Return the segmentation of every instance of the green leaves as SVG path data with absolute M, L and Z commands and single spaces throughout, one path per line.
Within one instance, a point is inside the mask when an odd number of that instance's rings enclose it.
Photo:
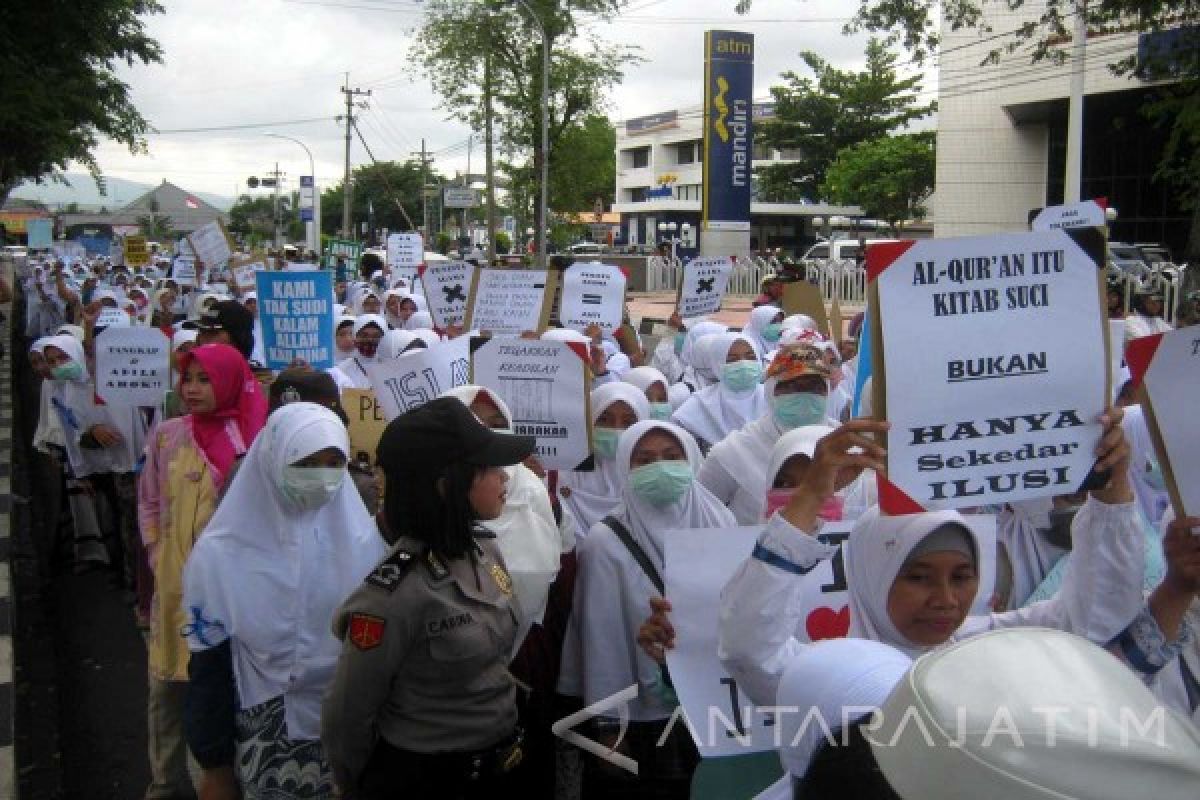
M 843 149 L 829 169 L 822 190 L 823 195 L 835 203 L 860 205 L 868 216 L 886 220 L 894 228 L 905 220 L 922 218 L 925 214 L 922 203 L 933 190 L 936 164 L 933 132 L 923 132 L 914 134 L 904 134 L 863 142 Z

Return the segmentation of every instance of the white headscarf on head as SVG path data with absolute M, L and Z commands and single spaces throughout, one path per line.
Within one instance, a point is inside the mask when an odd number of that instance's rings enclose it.
M 628 383 L 636 387 L 646 394 L 651 386 L 656 383 L 661 384 L 665 394 L 669 392 L 669 384 L 661 371 L 652 367 L 642 366 L 627 370 L 620 378 L 623 382 Z
M 850 606 L 851 627 L 848 636 L 884 642 L 914 658 L 931 648 L 912 643 L 899 632 L 888 613 L 888 596 L 898 574 L 914 549 L 928 536 L 943 525 L 959 525 L 973 548 L 978 563 L 980 543 L 974 531 L 957 511 L 949 510 L 890 516 L 882 514 L 877 506 L 866 511 L 856 522 L 850 538 L 843 547 Z
M 198 331 L 194 329 L 180 329 L 172 334 L 171 344 L 172 352 L 176 351 L 185 344 L 190 343 L 194 343 L 198 337 Z
M 432 315 L 429 311 L 418 310 L 413 313 L 405 324 L 406 329 L 415 331 L 422 330 L 432 330 L 434 326 Z
M 596 524 L 580 546 L 572 615 L 562 654 L 560 690 L 581 696 L 587 705 L 637 682 L 640 696 L 629 703 L 630 718 L 637 720 L 664 719 L 672 712 L 655 689 L 660 680 L 658 667 L 636 644 L 636 631 L 647 614 L 649 598 L 660 593 L 608 525 Z M 701 457 L 697 444 L 683 428 L 660 421 L 642 421 L 626 430 L 619 439 L 616 461 L 621 490 L 618 504 L 610 511 L 644 552 L 661 577 L 664 573 L 664 534 L 666 530 L 734 526 L 732 514 L 694 479 L 680 500 L 665 507 L 655 507 L 638 497 L 628 486 L 631 454 L 646 434 L 662 430 L 680 443 L 694 472 L 699 470 Z
M 596 522 L 609 512 L 619 502 L 623 486 L 618 471 L 616 459 L 603 459 L 596 456 L 594 469 L 590 471 L 564 471 L 560 473 L 559 496 L 563 509 L 571 513 L 576 523 L 576 529 L 581 536 L 586 534 Z M 624 401 L 633 410 L 638 421 L 648 420 L 649 416 L 649 406 L 644 394 L 632 385 L 617 381 L 600 386 L 591 392 L 591 415 L 593 424 L 608 407 L 619 401 Z
M 325 448 L 335 447 L 348 457 L 349 445 L 345 426 L 333 412 L 310 402 L 289 403 L 271 414 L 188 559 L 184 572 L 184 608 L 191 621 L 186 633 L 189 648 L 198 652 L 230 639 L 239 709 L 248 709 L 283 695 L 288 738 L 297 741 L 319 740 L 321 700 L 332 679 L 342 644 L 332 633 L 330 622 L 339 606 L 384 556 L 387 548 L 352 481 L 347 477 L 331 500 L 316 510 L 302 512 L 282 493 L 279 483 L 284 467 Z M 284 597 L 293 613 L 263 613 L 263 609 L 276 608 Z
M 561 554 L 571 547 L 562 540 L 546 487 L 534 473 L 521 463 L 505 469 L 509 473 L 504 509 L 500 517 L 481 523 L 496 534 L 496 541 L 515 586 L 515 592 L 525 625 L 541 621 L 545 608 L 549 586 L 558 573 Z M 479 394 L 484 393 L 508 421 L 508 432 L 512 432 L 513 417 L 505 402 L 494 392 L 482 386 L 466 385 L 446 391 L 443 396 L 456 398 L 469 408 Z
M 742 333 L 754 346 L 759 358 L 765 363 L 769 360 L 767 355 L 778 347 L 778 342 L 773 343 L 767 342 L 763 335 L 765 328 L 778 316 L 782 313 L 778 307 L 770 305 L 763 305 L 755 308 L 751 311 L 746 323 L 742 329 Z
M 379 361 L 389 361 L 399 357 L 416 338 L 414 334 L 409 331 L 393 329 L 386 332 L 380 343 L 377 355 Z
M 373 358 L 367 358 L 357 351 L 351 356 L 341 361 L 330 373 L 341 388 L 354 388 L 367 389 L 372 387 L 366 371 L 367 364 L 377 363 L 382 360 L 383 341 L 381 339 L 380 346 Z M 385 335 L 390 331 L 386 321 L 382 316 L 374 314 L 363 314 L 356 317 L 352 330 L 355 338 L 362 329 L 371 324 L 376 325 Z
M 572 329 L 560 328 L 551 328 L 543 332 L 540 338 L 544 340 L 553 341 L 560 341 L 570 343 L 591 344 L 591 339 L 585 335 Z
M 692 390 L 684 383 L 676 383 L 670 385 L 668 389 L 668 400 L 670 403 L 673 411 L 681 407 L 692 394 Z
M 822 425 L 810 425 L 793 429 L 783 434 L 774 445 L 765 475 L 767 490 L 771 487 L 786 462 L 794 456 L 805 455 L 811 459 L 817 442 L 823 437 L 834 432 L 835 428 Z
M 725 324 L 708 320 L 704 320 L 696 323 L 688 328 L 684 340 L 679 357 L 688 366 L 693 365 L 694 350 L 697 340 L 708 335 L 727 332 L 728 328 Z
M 363 311 L 363 306 L 364 302 L 368 296 L 372 296 L 379 300 L 381 304 L 381 312 L 383 309 L 382 305 L 383 299 L 377 288 L 370 284 L 366 284 L 356 295 L 353 304 L 356 314 L 360 316 L 376 316 Z
M 702 364 L 707 372 L 716 375 L 717 382 L 694 393 L 672 416 L 671 420 L 711 446 L 722 440 L 731 433 L 758 418 L 768 410 L 761 383 L 748 392 L 734 393 L 719 379 L 729 351 L 735 342 L 744 341 L 753 346 L 748 337 L 735 333 L 722 333 L 705 337 L 696 345 L 696 371 L 699 376 Z
M 393 315 L 388 309 L 389 300 L 394 297 L 400 300 L 409 297 L 409 293 L 405 290 L 392 288 L 386 291 L 382 299 L 382 312 L 390 326 L 395 329 L 401 329 L 407 327 L 406 321 L 397 315 Z
M 818 327 L 815 321 L 809 316 L 802 314 L 793 314 L 785 317 L 782 321 L 781 326 L 783 331 L 799 331 L 808 330 L 817 331 Z
M 414 338 L 414 342 L 418 341 L 423 342 L 426 348 L 439 344 L 443 341 L 441 336 L 431 329 L 420 329 L 412 331 Z

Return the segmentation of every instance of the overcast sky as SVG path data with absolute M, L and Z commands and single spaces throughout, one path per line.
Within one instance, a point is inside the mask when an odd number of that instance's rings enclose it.
M 345 109 L 339 88 L 347 71 L 352 86 L 373 90 L 369 111 L 363 112 L 360 127 L 378 160 L 404 160 L 425 141 L 443 174 L 465 169 L 468 128 L 446 120 L 427 82 L 410 66 L 409 46 L 423 19 L 419 3 L 403 0 L 165 0 L 166 13 L 150 18 L 148 28 L 164 49 L 164 64 L 121 69 L 139 109 L 161 133 L 149 137 L 149 155 L 132 156 L 124 147 L 106 141 L 98 151 L 104 173 L 150 184 L 166 179 L 186 188 L 230 196 L 243 189 L 246 176 L 271 170 L 276 160 L 295 186 L 295 176 L 308 173 L 307 157 L 298 145 L 262 135 L 271 130 L 302 140 L 312 151 L 319 185 L 328 186 L 341 180 L 344 149 L 343 130 L 331 118 Z M 855 4 L 852 0 L 754 0 L 753 13 L 740 17 L 732 12 L 736 0 L 632 0 L 626 12 L 611 23 L 595 22 L 588 26 L 609 42 L 636 46 L 644 61 L 628 69 L 623 83 L 612 91 L 607 114 L 615 120 L 702 103 L 703 31 L 712 28 L 742 29 L 756 34 L 756 96 L 764 95 L 784 70 L 800 67 L 797 52 L 810 48 L 841 67 L 861 66 L 865 37 L 843 37 L 840 27 Z M 166 133 L 179 130 L 316 119 L 325 120 L 223 131 Z M 369 160 L 357 139 L 352 144 L 352 164 Z M 482 148 L 475 142 L 472 171 L 482 171 Z

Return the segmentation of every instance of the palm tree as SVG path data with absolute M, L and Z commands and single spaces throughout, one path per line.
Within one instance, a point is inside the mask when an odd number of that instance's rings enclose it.
M 173 225 L 172 221 L 169 216 L 159 215 L 153 213 L 137 218 L 137 223 L 146 237 L 152 240 L 162 240 L 170 237 Z

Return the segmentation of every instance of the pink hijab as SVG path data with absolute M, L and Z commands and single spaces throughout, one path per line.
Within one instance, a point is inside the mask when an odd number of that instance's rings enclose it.
M 194 438 L 215 472 L 218 484 L 222 483 L 236 457 L 248 450 L 257 434 L 265 424 L 268 405 L 259 385 L 242 354 L 233 347 L 223 344 L 210 344 L 195 348 L 179 356 L 179 374 L 184 375 L 192 361 L 198 361 L 209 377 L 216 403 L 214 411 L 203 414 L 191 413 L 188 418 Z

